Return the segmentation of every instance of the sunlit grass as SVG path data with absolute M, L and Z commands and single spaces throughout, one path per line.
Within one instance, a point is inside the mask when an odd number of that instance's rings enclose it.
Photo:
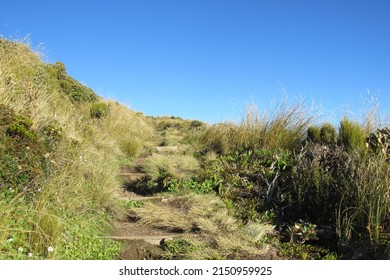
M 214 151 L 220 154 L 225 154 L 247 148 L 256 149 L 268 149 L 272 150 L 279 149 L 294 150 L 300 148 L 303 141 L 306 137 L 306 132 L 314 117 L 308 114 L 309 110 L 305 107 L 303 102 L 293 103 L 291 104 L 284 100 L 280 105 L 276 106 L 270 114 L 265 113 L 261 114 L 256 105 L 251 105 L 247 107 L 246 114 L 239 124 L 231 123 L 217 124 L 209 128 L 205 133 L 201 139 L 201 143 L 209 150 Z

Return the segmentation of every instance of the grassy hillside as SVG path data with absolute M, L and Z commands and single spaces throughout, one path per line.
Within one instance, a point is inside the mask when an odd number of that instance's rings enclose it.
M 90 89 L 68 76 L 63 63 L 46 64 L 24 44 L 6 41 L 2 39 L 0 45 L 0 210 L 2 217 L 0 224 L 0 259 L 26 258 L 81 259 L 110 259 L 116 256 L 120 248 L 119 244 L 97 238 L 107 230 L 111 230 L 110 222 L 123 214 L 114 196 L 121 183 L 117 176 L 120 162 L 131 156 L 135 156 L 153 135 L 154 129 L 146 123 L 142 116 L 113 101 L 102 100 Z
M 208 125 L 196 120 L 186 120 L 176 117 L 146 117 L 116 102 L 100 98 L 92 90 L 70 77 L 63 63 L 46 64 L 27 45 L 0 39 L 0 259 L 112 259 L 129 257 L 163 259 L 258 259 L 271 258 L 296 259 L 373 259 L 390 258 L 390 199 L 389 178 L 390 132 L 388 124 L 374 123 L 372 114 L 364 124 L 345 118 L 337 126 L 327 123 L 314 124 L 315 119 L 301 103 L 294 104 L 282 103 L 269 115 L 259 113 L 255 107 L 250 107 L 240 123 L 223 123 Z M 119 223 L 133 223 L 133 229 L 140 227 L 182 234 L 173 240 L 166 241 L 148 251 L 136 242 L 119 242 L 100 237 L 110 235 Z M 128 200 L 128 194 L 133 194 L 140 200 Z M 151 197 L 154 202 L 144 202 Z

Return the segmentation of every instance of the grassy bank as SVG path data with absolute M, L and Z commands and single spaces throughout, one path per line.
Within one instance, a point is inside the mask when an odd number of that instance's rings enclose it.
M 153 130 L 144 120 L 142 116 L 115 102 L 102 100 L 89 89 L 67 75 L 65 67 L 62 63 L 46 64 L 24 44 L 0 40 L 0 211 L 2 218 L 0 225 L 0 258 L 5 259 L 49 258 L 58 259 L 112 259 L 117 255 L 121 244 L 97 238 L 112 229 L 111 222 L 123 214 L 115 198 L 115 191 L 119 188 L 121 183 L 116 177 L 120 162 L 137 153 L 153 134 Z

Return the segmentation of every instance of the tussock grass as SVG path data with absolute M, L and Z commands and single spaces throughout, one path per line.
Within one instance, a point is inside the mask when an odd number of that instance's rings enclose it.
M 244 148 L 259 149 L 268 149 L 272 150 L 279 149 L 292 150 L 299 149 L 303 141 L 306 137 L 306 132 L 314 117 L 307 114 L 308 110 L 301 101 L 295 104 L 290 104 L 286 101 L 275 107 L 271 114 L 260 114 L 256 105 L 251 105 L 247 107 L 246 114 L 239 124 L 229 123 L 219 124 L 209 127 L 201 138 L 201 143 L 208 150 L 214 151 L 220 154 L 232 153 Z
M 345 201 L 348 196 L 351 196 L 351 193 L 346 193 L 345 198 L 341 200 L 337 215 L 337 227 L 340 241 L 342 245 L 348 244 L 354 237 L 354 232 L 357 231 L 363 232 L 363 241 L 369 240 L 372 245 L 380 245 L 382 241 L 380 239 L 380 233 L 390 230 L 390 180 L 390 169 L 388 161 L 384 155 L 380 155 L 376 157 L 368 157 L 364 159 L 357 164 L 356 172 L 352 179 L 353 191 L 355 195 L 355 199 L 353 205 L 348 205 Z
M 352 121 L 345 117 L 340 123 L 339 134 L 339 140 L 341 144 L 343 144 L 346 149 L 350 151 L 354 149 L 357 149 L 362 150 L 365 148 L 366 134 L 365 130 L 364 129 L 359 123 L 355 122 Z
M 180 179 L 188 177 L 195 174 L 199 169 L 199 164 L 197 160 L 192 156 L 188 155 L 172 154 L 154 154 L 146 159 L 143 165 L 143 170 L 147 175 L 147 176 L 153 180 L 157 179 L 162 173 L 170 174 L 172 176 Z

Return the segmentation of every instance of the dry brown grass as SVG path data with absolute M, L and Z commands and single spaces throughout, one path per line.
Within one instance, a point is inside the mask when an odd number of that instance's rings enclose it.
M 201 138 L 201 144 L 209 150 L 222 154 L 232 153 L 243 148 L 262 149 L 268 149 L 272 150 L 279 149 L 292 150 L 300 148 L 302 143 L 306 136 L 306 131 L 315 117 L 309 114 L 310 110 L 304 106 L 304 102 L 290 103 L 286 100 L 275 107 L 271 113 L 260 113 L 256 105 L 251 105 L 247 106 L 246 114 L 239 124 L 229 123 L 218 124 L 212 126 L 207 129 Z
M 192 194 L 188 196 L 168 199 L 165 203 L 158 204 L 148 204 L 136 210 L 137 215 L 141 218 L 142 223 L 158 228 L 162 228 L 171 231 L 181 231 L 188 234 L 183 240 L 189 245 L 190 249 L 180 256 L 181 258 L 192 259 L 216 259 L 220 258 L 225 259 L 250 257 L 264 255 L 270 248 L 262 242 L 265 236 L 269 235 L 272 231 L 272 227 L 267 224 L 253 224 L 243 225 L 237 220 L 231 216 L 221 199 L 213 195 L 196 195 Z M 193 236 L 194 232 L 198 235 Z
M 143 165 L 143 171 L 153 180 L 157 179 L 161 173 L 165 173 L 170 174 L 176 178 L 182 179 L 194 175 L 198 171 L 200 167 L 198 161 L 194 157 L 190 155 L 170 154 L 154 154 L 146 159 Z

